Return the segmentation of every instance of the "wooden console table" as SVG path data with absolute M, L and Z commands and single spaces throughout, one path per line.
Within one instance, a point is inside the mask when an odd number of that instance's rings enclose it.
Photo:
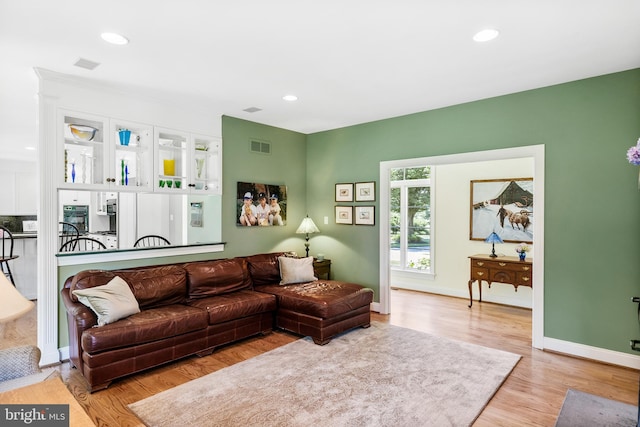
M 533 262 L 530 260 L 520 261 L 518 257 L 506 256 L 500 256 L 493 258 L 488 255 L 479 254 L 470 256 L 470 279 L 468 283 L 470 303 L 471 308 L 473 299 L 472 288 L 473 282 L 478 281 L 479 291 L 479 302 L 482 302 L 482 280 L 486 281 L 490 287 L 493 282 L 512 284 L 517 292 L 518 286 L 523 286 L 532 287 L 533 283 L 532 278 L 532 266 Z

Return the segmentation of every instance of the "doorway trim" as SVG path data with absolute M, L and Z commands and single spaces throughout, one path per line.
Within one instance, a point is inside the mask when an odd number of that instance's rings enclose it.
M 380 301 L 379 308 L 381 314 L 388 314 L 390 310 L 390 266 L 389 262 L 390 234 L 389 226 L 390 190 L 390 169 L 404 166 L 410 161 L 412 165 L 417 162 L 427 165 L 444 165 L 524 158 L 532 158 L 534 162 L 534 193 L 536 197 L 536 223 L 533 233 L 533 257 L 535 261 L 533 265 L 532 338 L 532 347 L 542 349 L 544 338 L 544 198 L 544 189 L 545 185 L 544 176 L 545 146 L 541 144 L 528 146 L 454 154 L 428 157 L 387 161 L 380 162 L 380 247 L 379 257 Z

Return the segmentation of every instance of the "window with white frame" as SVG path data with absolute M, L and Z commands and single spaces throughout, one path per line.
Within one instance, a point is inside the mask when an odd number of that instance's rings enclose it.
M 390 210 L 389 214 L 390 226 L 390 268 L 395 269 L 427 273 L 432 273 L 432 265 L 431 261 L 433 257 L 432 249 L 433 245 L 431 229 L 432 195 L 432 175 L 430 165 L 421 167 L 413 167 L 391 168 L 390 173 Z

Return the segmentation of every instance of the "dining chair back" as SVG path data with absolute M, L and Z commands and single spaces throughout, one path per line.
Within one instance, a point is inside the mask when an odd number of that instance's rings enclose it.
M 74 225 L 70 223 L 64 222 L 59 222 L 61 228 L 59 232 L 60 240 L 60 247 L 59 251 L 62 252 L 62 248 L 64 244 L 72 240 L 79 238 L 79 232 L 78 228 Z M 67 250 L 68 253 L 73 250 Z
M 103 243 L 98 240 L 92 238 L 86 237 L 81 237 L 74 239 L 70 240 L 62 245 L 59 252 L 85 252 L 105 250 L 107 249 Z
M 18 258 L 19 256 L 13 254 L 14 243 L 14 239 L 12 234 L 5 226 L 0 226 L 0 239 L 1 249 L 0 268 L 2 271 L 8 278 L 15 287 L 15 283 L 10 267 L 9 262 Z
M 134 243 L 134 247 L 150 247 L 169 246 L 170 242 L 165 238 L 161 236 L 157 235 L 147 235 L 141 237 Z

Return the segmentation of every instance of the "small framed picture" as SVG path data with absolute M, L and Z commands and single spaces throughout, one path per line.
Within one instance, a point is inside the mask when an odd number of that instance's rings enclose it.
M 375 206 L 357 206 L 353 209 L 355 209 L 355 225 L 375 225 Z
M 337 224 L 353 224 L 353 208 L 350 206 L 335 206 L 335 220 Z
M 375 181 L 373 182 L 365 182 L 355 183 L 355 201 L 358 202 L 371 201 L 375 201 Z
M 335 202 L 353 202 L 353 183 L 339 183 L 335 185 Z

